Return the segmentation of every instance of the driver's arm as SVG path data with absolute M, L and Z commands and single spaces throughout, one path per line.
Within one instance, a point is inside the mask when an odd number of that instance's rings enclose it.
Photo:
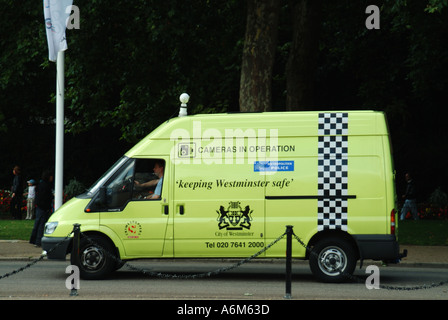
M 159 180 L 160 179 L 154 179 L 156 180 L 152 180 L 144 183 L 140 183 L 137 181 L 135 181 L 135 183 L 137 186 L 144 187 L 151 187 L 156 186 Z

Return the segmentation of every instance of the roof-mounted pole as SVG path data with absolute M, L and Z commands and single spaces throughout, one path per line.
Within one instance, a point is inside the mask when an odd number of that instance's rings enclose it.
M 189 100 L 190 96 L 186 93 L 184 93 L 180 95 L 179 99 L 181 103 L 179 115 L 179 117 L 187 116 L 187 104 Z

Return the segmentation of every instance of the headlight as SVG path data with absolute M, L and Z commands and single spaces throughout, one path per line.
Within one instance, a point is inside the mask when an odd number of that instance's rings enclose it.
M 58 225 L 58 222 L 48 222 L 50 223 L 46 223 L 45 228 L 45 234 L 52 234 L 54 232 Z

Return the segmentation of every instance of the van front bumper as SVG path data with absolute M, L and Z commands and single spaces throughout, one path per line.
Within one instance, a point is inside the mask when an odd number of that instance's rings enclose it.
M 71 238 L 53 237 L 43 237 L 41 242 L 42 244 L 42 249 L 46 251 L 47 253 L 47 257 L 48 259 L 57 260 L 64 260 L 66 259 L 67 251 L 71 242 Z
M 387 262 L 399 262 L 401 258 L 407 257 L 407 250 L 404 250 L 402 254 L 399 251 L 399 245 L 396 239 L 395 235 L 354 235 L 359 250 L 360 258 L 361 260 L 368 259 L 377 260 L 381 260 Z

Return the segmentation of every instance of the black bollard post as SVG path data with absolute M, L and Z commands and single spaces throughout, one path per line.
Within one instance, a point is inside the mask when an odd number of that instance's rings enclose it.
M 287 240 L 286 251 L 286 293 L 284 298 L 287 299 L 291 299 L 291 274 L 292 252 L 292 242 L 293 226 L 287 224 L 286 229 Z
M 81 225 L 76 223 L 76 224 L 72 225 L 74 226 L 73 231 L 73 241 L 72 250 L 71 254 L 73 258 L 72 260 L 76 264 L 74 265 L 79 266 L 80 262 L 79 260 L 80 248 L 80 227 Z M 70 294 L 70 296 L 78 296 L 78 293 L 76 288 L 72 287 Z
M 80 227 L 81 225 L 76 223 L 76 224 L 72 225 L 74 226 L 73 231 L 73 238 L 72 254 L 75 257 L 74 262 L 75 260 L 77 265 L 79 261 L 79 255 L 80 237 Z

